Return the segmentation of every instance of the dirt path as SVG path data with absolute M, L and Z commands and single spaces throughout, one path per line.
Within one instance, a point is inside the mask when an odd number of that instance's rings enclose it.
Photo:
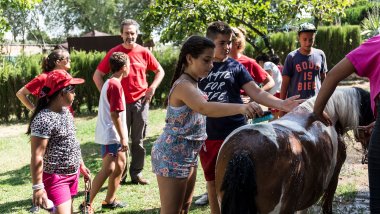
M 369 198 L 368 175 L 368 164 L 361 164 L 362 158 L 362 151 L 361 144 L 353 141 L 347 141 L 347 158 L 342 168 L 338 185 L 343 186 L 351 186 L 357 191 L 356 195 L 354 199 L 348 199 L 345 197 L 340 197 L 335 199 L 336 209 L 337 207 L 336 213 L 369 213 Z
M 2 138 L 15 137 L 23 134 L 26 133 L 27 129 L 27 124 L 17 124 L 15 125 L 0 125 L 0 138 Z

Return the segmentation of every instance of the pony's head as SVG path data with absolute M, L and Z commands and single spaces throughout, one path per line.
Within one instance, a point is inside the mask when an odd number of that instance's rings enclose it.
M 375 120 L 371 107 L 370 102 L 370 96 L 369 92 L 360 88 L 354 87 L 352 88 L 340 88 L 336 89 L 330 98 L 325 108 L 325 112 L 329 115 L 332 121 L 335 126 L 339 126 L 343 132 L 354 129 L 358 126 L 364 126 L 369 124 Z M 307 109 L 311 112 L 314 106 L 315 101 L 316 97 L 314 97 L 309 99 L 299 106 Z

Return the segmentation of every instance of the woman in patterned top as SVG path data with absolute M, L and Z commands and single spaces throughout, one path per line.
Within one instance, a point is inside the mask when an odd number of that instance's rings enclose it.
M 72 116 L 68 109 L 75 97 L 75 85 L 84 83 L 84 79 L 73 78 L 64 70 L 53 70 L 47 76 L 45 85 L 42 89 L 40 95 L 36 108 L 31 118 L 27 133 L 31 136 L 31 163 L 30 165 L 32 178 L 33 200 L 34 206 L 40 206 L 44 208 L 51 208 L 48 201 L 51 200 L 57 213 L 72 213 L 72 197 L 77 194 L 79 172 L 83 174 L 87 180 L 89 176 L 89 171 L 85 166 L 82 160 L 80 146 L 75 136 L 75 129 Z
M 207 102 L 207 98 L 198 88 L 198 79 L 206 77 L 213 65 L 214 50 L 215 46 L 211 40 L 200 36 L 191 36 L 182 46 L 177 66 L 172 81 L 172 87 L 169 93 L 166 121 L 166 125 L 161 135 L 155 143 L 152 149 L 152 164 L 153 172 L 156 174 L 160 193 L 161 207 L 161 214 L 171 213 L 187 213 L 190 207 L 196 176 L 197 159 L 198 153 L 207 136 L 206 133 L 206 121 L 205 116 L 214 117 L 219 117 L 240 114 L 246 115 L 250 117 L 257 113 L 262 115 L 262 111 L 259 105 L 255 103 L 245 104 L 233 104 L 227 103 Z

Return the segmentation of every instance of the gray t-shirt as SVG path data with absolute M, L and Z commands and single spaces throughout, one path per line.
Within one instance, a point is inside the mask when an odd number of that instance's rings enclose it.
M 327 68 L 326 57 L 323 51 L 319 49 L 313 48 L 311 53 L 308 55 L 302 55 L 298 49 L 293 51 L 289 53 L 285 61 L 284 67 L 282 75 L 285 76 L 289 76 L 290 82 L 287 91 L 287 97 L 290 97 L 294 95 L 300 95 L 300 99 L 306 99 L 311 97 L 315 95 L 319 92 L 321 85 L 321 73 L 325 73 L 328 71 Z
M 75 129 L 72 115 L 66 107 L 59 114 L 48 109 L 41 110 L 33 120 L 31 124 L 31 136 L 49 139 L 44 156 L 43 165 L 43 171 L 50 174 L 74 174 L 78 172 L 81 160 L 81 151 L 79 142 L 75 139 Z

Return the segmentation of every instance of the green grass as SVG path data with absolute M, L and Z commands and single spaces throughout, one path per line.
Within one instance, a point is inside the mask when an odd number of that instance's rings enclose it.
M 28 141 L 28 137 L 24 134 L 25 130 L 21 130 L 19 135 L 0 139 L 0 213 L 27 213 L 31 207 L 31 198 L 32 196 L 30 170 L 29 166 L 30 160 L 30 145 Z M 120 209 L 105 213 L 159 213 L 160 206 L 159 193 L 155 175 L 151 172 L 150 153 L 152 144 L 161 132 L 165 121 L 165 110 L 159 109 L 149 111 L 149 126 L 146 139 L 144 143 L 147 150 L 145 165 L 143 175 L 151 181 L 151 184 L 146 186 L 129 184 L 122 186 L 117 193 L 118 199 L 128 203 L 128 207 L 124 209 Z M 81 144 L 83 158 L 87 167 L 90 168 L 93 178 L 100 169 L 101 165 L 101 159 L 99 153 L 99 145 L 94 143 L 94 133 L 96 117 L 92 116 L 76 118 L 77 137 Z M 205 183 L 201 166 L 198 169 L 198 177 L 195 189 L 195 196 L 202 194 L 205 190 Z M 74 199 L 74 211 L 78 211 L 78 206 L 84 199 L 83 193 L 84 187 L 83 180 L 81 176 L 78 196 Z M 106 182 L 95 200 L 95 206 L 96 212 L 101 212 L 101 201 L 104 199 L 106 191 Z M 209 213 L 209 206 L 199 207 L 192 204 L 190 213 L 198 214 Z M 43 211 L 39 213 L 47 213 Z
M 338 185 L 335 195 L 335 196 L 340 198 L 342 201 L 347 202 L 352 202 L 355 198 L 357 194 L 357 189 L 355 184 L 353 183 L 349 183 L 342 185 Z

